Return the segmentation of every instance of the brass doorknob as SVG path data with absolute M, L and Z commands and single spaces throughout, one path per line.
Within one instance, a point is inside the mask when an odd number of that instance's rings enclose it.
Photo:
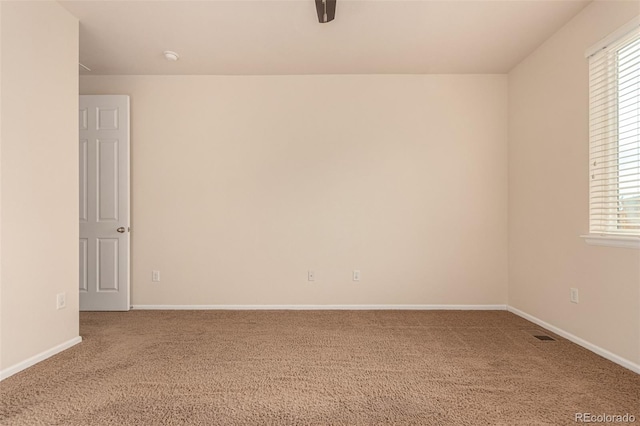
M 121 233 L 125 233 L 125 227 L 119 227 L 118 229 L 117 227 L 117 232 Z

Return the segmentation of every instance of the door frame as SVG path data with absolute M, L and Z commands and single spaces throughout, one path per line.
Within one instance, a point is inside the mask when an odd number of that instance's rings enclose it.
M 79 246 L 80 266 L 79 307 L 81 311 L 129 311 L 131 306 L 131 146 L 130 97 L 126 95 L 80 95 L 79 120 L 78 127 L 80 131 L 93 132 L 105 131 L 102 136 L 97 133 L 92 136 L 86 134 L 79 136 L 79 149 L 82 149 L 82 141 L 86 141 L 86 160 L 96 162 L 89 164 L 85 159 L 86 171 L 82 168 L 83 158 L 79 158 L 79 196 L 80 216 L 83 211 L 83 198 L 86 208 L 86 222 L 79 217 L 79 226 L 81 230 L 84 223 L 94 221 L 94 227 L 98 228 L 101 221 L 97 220 L 99 213 L 98 186 L 98 151 L 89 159 L 90 144 L 94 143 L 93 150 L 99 149 L 100 139 L 110 139 L 109 129 L 99 129 L 100 104 L 104 105 L 103 111 L 110 112 L 115 105 L 118 110 L 115 117 L 118 123 L 113 130 L 117 132 L 113 135 L 116 140 L 126 137 L 125 151 L 122 151 L 122 144 L 118 144 L 117 171 L 117 183 L 119 194 L 124 188 L 126 204 L 119 202 L 117 206 L 117 218 L 110 224 L 108 220 L 101 223 L 110 230 L 99 232 L 91 238 L 86 232 L 79 240 L 86 240 L 85 263 L 82 262 L 82 246 Z M 117 238 L 117 267 L 118 295 L 109 307 L 101 306 L 99 299 L 86 297 L 86 293 L 101 293 L 98 289 L 99 282 L 98 249 L 100 239 L 106 240 Z M 91 263 L 89 252 L 93 255 L 94 271 L 88 270 Z M 126 287 L 124 296 L 119 296 L 123 286 Z M 94 209 L 93 219 L 89 217 L 91 209 Z M 114 233 L 109 239 L 104 232 Z M 88 111 L 95 108 L 93 118 Z M 124 176 L 120 175 L 120 170 L 124 171 Z M 97 194 L 89 195 L 92 190 Z M 82 290 L 86 284 L 87 291 Z M 123 129 L 126 136 L 121 134 Z M 123 274 L 122 267 L 126 269 Z M 119 231 L 124 227 L 124 232 Z

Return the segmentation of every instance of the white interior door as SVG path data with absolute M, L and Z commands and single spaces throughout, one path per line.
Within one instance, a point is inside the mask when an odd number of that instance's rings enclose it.
M 82 95 L 80 99 L 79 123 L 80 127 L 79 155 L 80 177 L 80 203 L 79 207 L 80 235 L 79 247 L 80 259 L 80 310 L 125 311 L 130 309 L 129 256 L 130 249 L 129 150 L 129 97 L 125 95 Z

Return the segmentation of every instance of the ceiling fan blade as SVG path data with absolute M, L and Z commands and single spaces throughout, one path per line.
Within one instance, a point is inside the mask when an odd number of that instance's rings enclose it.
M 337 0 L 325 0 L 326 6 L 327 19 L 326 23 L 335 19 L 336 7 Z
M 331 21 L 335 19 L 336 5 L 336 0 L 315 0 L 315 2 L 319 23 L 326 23 Z

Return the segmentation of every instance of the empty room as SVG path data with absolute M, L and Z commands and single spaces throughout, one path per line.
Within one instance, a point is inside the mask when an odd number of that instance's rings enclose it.
M 0 425 L 512 425 L 621 424 L 640 422 L 640 2 L 609 0 L 362 0 L 0 1 Z

